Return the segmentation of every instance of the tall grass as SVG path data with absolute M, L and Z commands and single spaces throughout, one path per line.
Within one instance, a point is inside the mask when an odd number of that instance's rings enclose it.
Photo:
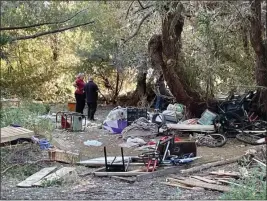
M 267 196 L 266 191 L 267 191 L 266 186 L 266 169 L 262 167 L 257 167 L 252 170 L 252 171 L 250 176 L 242 179 L 238 181 L 239 186 L 233 185 L 231 187 L 231 191 L 226 193 L 221 196 L 221 200 L 267 200 Z
M 49 119 L 42 119 L 37 117 L 48 113 L 50 109 L 48 105 L 37 103 L 27 102 L 23 102 L 20 107 L 10 107 L 1 109 L 0 113 L 1 123 L 0 121 L 1 128 L 9 125 L 12 124 L 18 125 L 31 130 L 35 131 L 35 134 L 39 134 L 43 132 L 50 132 L 52 131 L 54 127 L 52 123 Z

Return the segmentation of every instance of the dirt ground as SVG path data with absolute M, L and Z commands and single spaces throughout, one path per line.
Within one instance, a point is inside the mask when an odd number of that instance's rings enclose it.
M 16 185 L 23 179 L 12 176 L 8 176 L 2 175 L 1 182 L 1 199 L 10 199 L 14 200 L 19 199 L 23 200 L 30 199 L 86 199 L 149 199 L 153 200 L 174 199 L 185 199 L 189 200 L 208 199 L 218 199 L 222 193 L 215 191 L 203 190 L 197 191 L 185 190 L 159 183 L 165 181 L 166 177 L 155 178 L 140 182 L 136 182 L 132 184 L 110 178 L 94 177 L 92 175 L 84 176 L 78 176 L 70 183 L 55 186 L 39 188 L 17 188 Z M 75 152 L 80 152 L 84 159 L 88 159 L 103 156 L 103 146 L 107 147 L 108 156 L 120 156 L 120 147 L 117 145 L 124 141 L 117 135 L 108 134 L 105 130 L 90 126 L 83 132 L 78 133 L 64 132 L 57 130 L 51 134 L 54 139 L 60 139 L 63 143 L 66 149 Z M 197 155 L 203 157 L 195 161 L 193 165 L 230 158 L 243 154 L 249 147 L 242 143 L 234 139 L 230 139 L 225 146 L 218 148 L 197 147 Z M 96 114 L 97 121 L 94 123 L 99 124 L 106 116 L 111 108 L 103 107 L 99 107 Z M 87 140 L 97 140 L 103 143 L 101 147 L 86 146 L 82 143 Z M 124 156 L 135 156 L 141 153 L 131 148 L 124 148 Z M 81 166 L 76 166 L 76 170 L 79 175 L 90 172 L 94 169 Z M 214 169 L 236 170 L 238 164 L 233 164 L 211 169 L 207 171 L 216 170 Z M 55 165 L 54 163 L 49 163 L 45 165 L 50 166 Z M 67 166 L 69 165 L 56 163 L 58 165 Z

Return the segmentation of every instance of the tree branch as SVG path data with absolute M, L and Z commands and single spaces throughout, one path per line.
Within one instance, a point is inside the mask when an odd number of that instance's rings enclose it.
M 147 18 L 151 16 L 154 11 L 153 9 L 153 11 L 148 13 L 148 14 L 144 16 L 138 25 L 137 29 L 136 30 L 131 36 L 126 39 L 122 39 L 122 40 L 124 44 L 136 36 L 140 30 L 141 27 L 144 22 Z
M 67 30 L 72 29 L 83 26 L 88 25 L 94 23 L 94 21 L 89 22 L 85 23 L 72 26 L 58 29 L 50 31 L 40 33 L 28 36 L 24 36 L 11 39 L 10 43 L 11 42 L 21 40 L 33 39 L 39 37 L 46 35 L 62 32 Z
M 125 18 L 126 20 L 129 14 L 129 12 L 134 2 L 135 1 L 132 1 L 129 6 L 127 10 L 126 16 Z
M 143 8 L 137 10 L 132 14 L 136 15 L 135 14 L 141 11 L 143 11 L 147 9 L 152 7 L 154 5 L 150 4 L 152 5 L 148 5 Z
M 140 0 L 138 0 L 138 2 L 141 8 L 144 9 L 146 8 L 142 5 L 142 4 Z
M 13 30 L 24 29 L 36 27 L 41 26 L 48 25 L 57 24 L 61 24 L 71 20 L 72 19 L 82 12 L 88 9 L 89 8 L 86 8 L 78 12 L 71 17 L 62 21 L 54 22 L 47 22 L 36 24 L 26 26 L 10 27 L 0 27 L 0 30 L 3 30 L 1 31 L 5 30 L 5 31 L 9 30 Z

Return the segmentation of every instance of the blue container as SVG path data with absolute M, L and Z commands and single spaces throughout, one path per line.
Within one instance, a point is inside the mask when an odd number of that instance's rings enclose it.
M 39 141 L 40 149 L 45 150 L 49 148 L 50 148 L 50 144 L 49 141 L 48 141 L 44 139 L 43 139 Z

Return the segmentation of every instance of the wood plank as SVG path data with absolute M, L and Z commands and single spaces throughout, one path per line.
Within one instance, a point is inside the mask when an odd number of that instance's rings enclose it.
M 214 171 L 209 173 L 213 175 L 223 176 L 238 177 L 239 177 L 242 175 L 238 172 L 232 172 L 218 171 Z
M 33 184 L 41 180 L 42 179 L 57 168 L 57 166 L 55 166 L 53 167 L 43 168 L 43 169 L 27 178 L 23 181 L 18 184 L 17 183 L 17 187 L 25 188 L 32 187 Z
M 197 187 L 201 187 L 207 189 L 215 190 L 223 192 L 228 192 L 230 191 L 230 187 L 221 185 L 205 183 L 206 182 L 202 182 L 198 180 L 191 178 L 189 178 L 185 180 L 179 180 L 179 183 L 183 183 L 182 184 L 194 187 L 194 186 Z
M 60 179 L 68 175 L 76 169 L 75 167 L 64 167 L 60 169 L 56 171 L 56 172 L 49 175 L 45 177 L 39 181 L 33 184 L 33 186 L 44 186 L 42 185 L 46 182 L 49 182 Z
M 217 184 L 219 183 L 213 180 L 198 176 L 191 176 L 191 177 L 201 181 L 213 184 Z
M 238 156 L 230 159 L 228 159 L 221 161 L 213 162 L 209 163 L 194 167 L 184 170 L 181 170 L 181 173 L 184 174 L 188 174 L 200 171 L 213 167 L 224 165 L 237 162 L 237 161 L 243 157 L 243 154 L 242 156 Z
M 166 176 L 166 175 L 180 172 L 183 168 L 184 168 L 186 167 L 178 166 L 173 166 L 175 167 L 170 167 L 165 169 L 159 170 L 152 172 L 147 172 L 147 174 L 138 175 L 137 177 L 137 181 L 140 181 L 153 178 L 162 176 Z
M 9 127 L 11 126 L 7 127 L 1 128 L 1 143 L 9 142 L 15 140 L 19 139 L 20 138 L 30 138 L 34 135 L 34 131 L 33 131 L 26 129 L 23 131 L 22 132 L 19 128 L 15 127 Z
M 93 173 L 95 177 L 96 176 L 102 177 L 109 176 L 127 176 L 125 177 L 130 176 L 135 176 L 143 174 L 147 174 L 147 172 L 95 172 Z
M 180 184 L 177 183 L 177 184 L 166 182 L 161 182 L 159 183 L 167 185 L 181 188 L 189 190 L 193 190 L 193 187 L 190 187 Z

